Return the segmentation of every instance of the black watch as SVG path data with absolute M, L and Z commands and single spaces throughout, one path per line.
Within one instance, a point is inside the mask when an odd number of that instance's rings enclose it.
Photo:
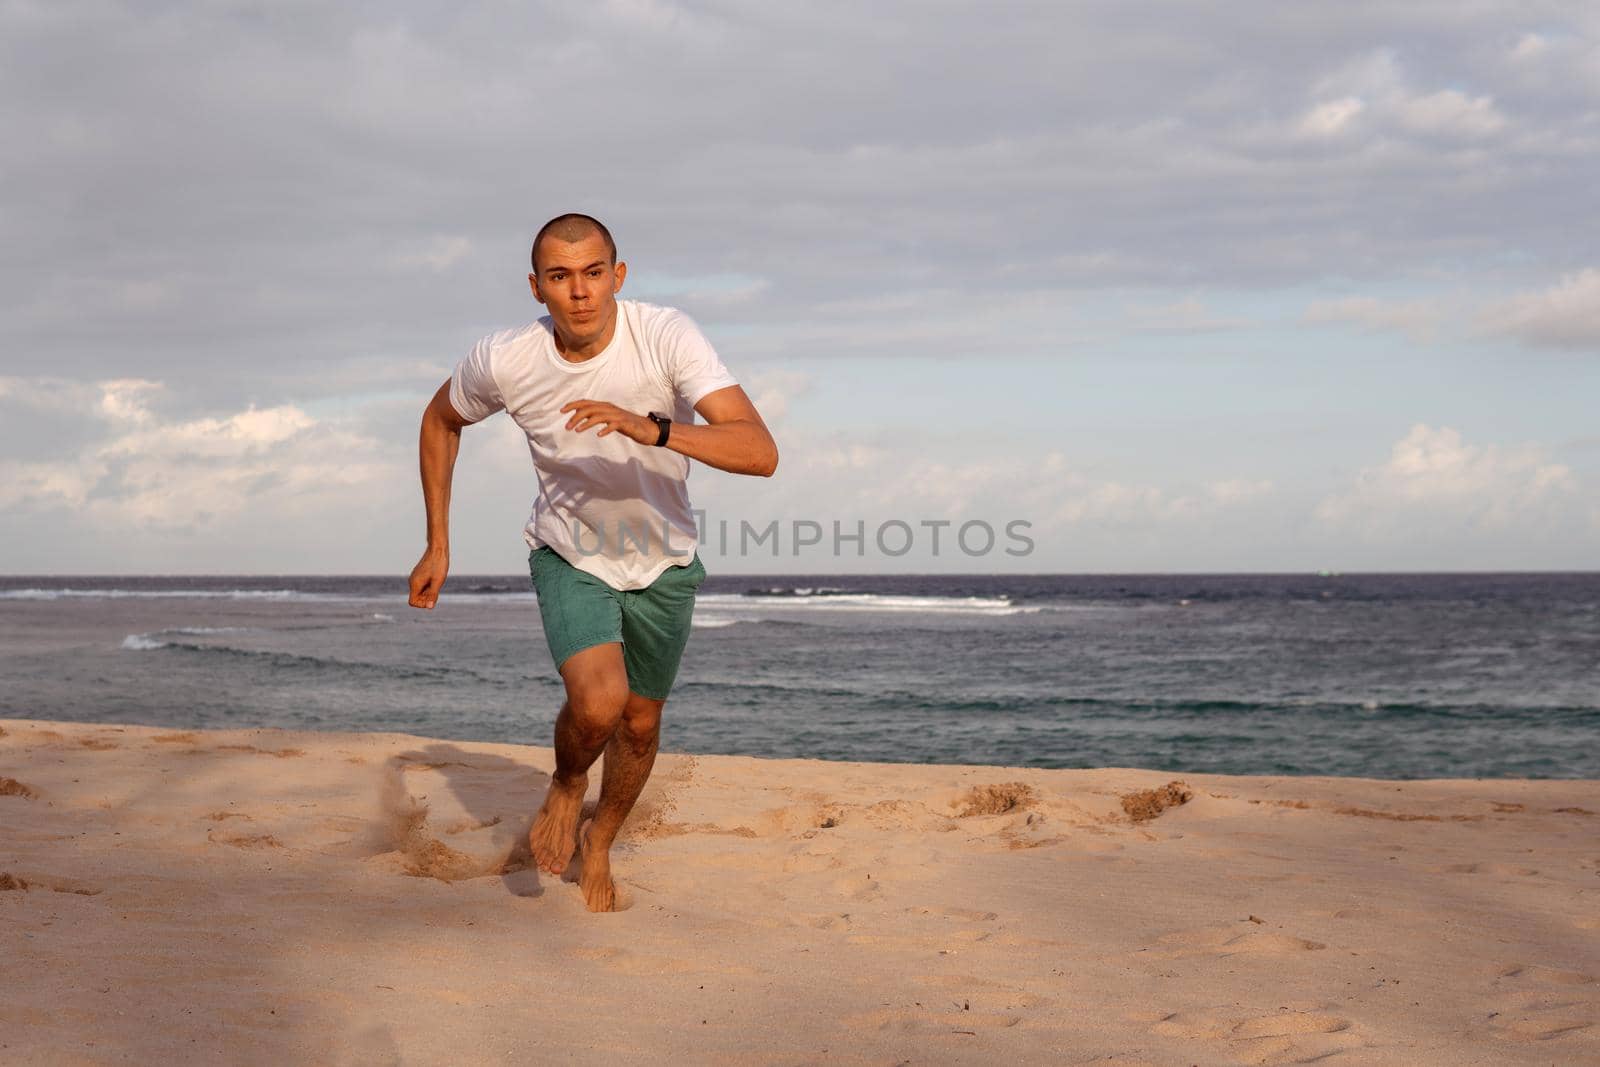
M 670 417 L 656 412 L 649 412 L 647 417 L 658 425 L 659 433 L 654 446 L 661 447 L 666 445 L 669 437 L 672 421 Z

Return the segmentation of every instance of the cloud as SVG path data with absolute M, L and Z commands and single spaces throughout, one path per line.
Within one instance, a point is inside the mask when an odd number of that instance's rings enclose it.
M 1534 61 L 1548 54 L 1550 47 L 1548 39 L 1541 34 L 1530 32 L 1522 35 L 1510 51 L 1510 57 L 1514 62 L 1523 63 Z
M 1548 290 L 1520 294 L 1500 302 L 1485 312 L 1479 319 L 1480 327 L 1490 333 L 1511 336 L 1530 344 L 1544 347 L 1600 350 L 1600 269 L 1586 268 L 1576 273 L 1567 275 Z
M 1148 485 L 1095 475 L 1057 450 L 1024 460 L 994 455 L 929 454 L 922 446 L 905 442 L 876 443 L 791 432 L 785 435 L 782 484 L 711 484 L 710 513 L 758 518 L 805 517 L 821 521 L 896 518 L 907 521 L 984 519 L 998 527 L 1012 519 L 1026 519 L 1058 532 L 1081 525 L 1133 527 L 1208 521 L 1235 510 L 1253 507 L 1275 491 L 1271 480 L 1222 478 L 1182 487 Z
M 1506 117 L 1497 109 L 1492 98 L 1486 95 L 1473 96 L 1451 89 L 1399 99 L 1394 102 L 1395 114 L 1402 125 L 1420 133 L 1452 135 L 1466 137 L 1484 137 L 1501 131 L 1508 125 Z
M 801 372 L 775 369 L 758 371 L 752 375 L 744 388 L 763 420 L 770 426 L 780 424 L 788 415 L 792 400 L 808 391 L 810 384 L 809 376 Z
M 1301 117 L 1296 126 L 1297 132 L 1306 137 L 1325 138 L 1332 137 L 1347 131 L 1355 120 L 1365 108 L 1364 102 L 1356 96 L 1345 96 L 1317 104 Z
M 1230 504 L 1264 496 L 1274 491 L 1275 487 L 1271 480 L 1263 479 L 1226 479 L 1221 481 L 1211 482 L 1206 487 L 1206 491 L 1219 503 Z
M 473 249 L 473 241 L 461 236 L 438 236 L 413 250 L 398 256 L 398 262 L 404 267 L 425 267 L 437 272 L 445 271 L 465 259 Z
M 1506 52 L 1504 58 L 1508 75 L 1514 85 L 1545 97 L 1556 96 L 1593 103 L 1600 94 L 1600 36 L 1591 19 L 1587 27 L 1564 25 L 1556 20 L 1545 32 L 1523 32 Z
M 832 5 L 773 11 L 636 0 L 572 9 L 477 4 L 307 8 L 269 19 L 233 5 L 176 2 L 155 19 L 135 3 L 0 7 L 0 136 L 30 149 L 8 168 L 8 197 L 30 207 L 0 220 L 0 345 L 12 352 L 50 351 L 58 373 L 88 381 L 126 374 L 175 383 L 192 379 L 214 406 L 284 402 L 293 385 L 378 353 L 409 361 L 458 351 L 484 330 L 535 315 L 522 275 L 530 232 L 559 209 L 592 209 L 613 224 L 636 278 L 745 278 L 742 288 L 701 287 L 683 299 L 721 321 L 759 324 L 776 351 L 803 343 L 822 310 L 876 297 L 900 301 L 911 319 L 947 315 L 946 291 L 961 292 L 971 330 L 1012 348 L 1006 302 L 1020 287 L 1067 305 L 1115 285 L 1182 296 L 1195 285 L 1274 286 L 1424 269 L 1444 258 L 1516 248 L 1558 263 L 1584 240 L 1564 219 L 1596 157 L 1592 104 L 1565 82 L 1529 82 L 1526 69 L 1568 54 L 1579 71 L 1591 36 L 1576 13 L 1541 16 L 1538 48 L 1508 49 L 1531 31 L 1514 5 L 1473 5 L 1436 19 L 1355 4 L 1310 13 L 1267 3 L 1107 19 L 1063 6 L 1027 5 L 999 23 L 977 8 L 892 3 L 850 12 L 847 36 Z M 551 86 L 588 84 L 578 128 Z M 841 331 L 875 324 L 861 312 L 835 312 Z M 890 337 L 884 343 L 927 351 L 930 340 Z
M 1369 331 L 1399 331 L 1418 343 L 1429 343 L 1436 339 L 1442 311 L 1438 302 L 1430 300 L 1391 301 L 1371 297 L 1355 296 L 1315 301 L 1307 307 L 1301 321 L 1314 324 L 1349 322 L 1358 325 Z
M 1188 334 L 1217 332 L 1244 328 L 1253 324 L 1246 318 L 1215 315 L 1197 298 L 1190 296 L 1169 304 L 1142 307 L 1134 309 L 1128 317 L 1128 327 L 1135 332 Z
M 200 565 L 195 541 L 151 533 L 169 555 L 113 556 L 105 524 L 150 530 L 175 513 L 230 547 L 252 528 L 264 568 L 295 538 L 367 518 L 364 536 L 414 541 L 416 411 L 476 337 L 541 315 L 525 284 L 528 239 L 557 211 L 591 211 L 611 224 L 631 269 L 626 295 L 662 295 L 697 318 L 784 433 L 781 478 L 738 488 L 739 499 L 911 506 L 1013 509 L 1111 524 L 1104 560 L 1142 530 L 1187 553 L 1190 526 L 1281 505 L 1295 476 L 1280 459 L 1267 492 L 1214 487 L 1257 479 L 1250 445 L 1281 397 L 1277 373 L 1329 383 L 1318 402 L 1358 405 L 1387 383 L 1360 357 L 1332 371 L 1326 344 L 1289 345 L 1279 333 L 1311 294 L 1357 294 L 1307 309 L 1306 318 L 1450 343 L 1455 303 L 1387 299 L 1446 274 L 1452 293 L 1497 291 L 1506 262 L 1551 278 L 1594 259 L 1589 228 L 1572 224 L 1600 166 L 1600 36 L 1587 6 L 1510 4 L 1174 6 L 1157 17 L 1137 8 L 1018 4 L 1001 20 L 980 5 L 716 5 L 654 0 L 578 5 L 252 5 L 111 0 L 94 4 L 0 4 L 0 134 L 12 145 L 0 229 L 0 366 L 30 398 L 1 383 L 0 449 L 16 508 L 3 532 L 48 566 L 77 529 L 80 567 Z M 843 437 L 862 412 L 899 412 L 924 400 L 933 360 L 1011 384 L 981 444 L 943 445 L 952 422 L 887 416 L 897 430 Z M 526 506 L 527 454 L 495 432 L 497 460 L 457 484 L 481 492 L 455 543 L 496 546 Z M 1539 344 L 1582 346 L 1593 335 L 1584 312 L 1536 292 L 1496 309 L 1486 328 Z M 1219 407 L 1244 412 L 1212 469 L 1157 475 L 1188 423 Z M 1108 414 L 1115 473 L 1063 445 L 1060 410 L 1088 395 Z M 1130 359 L 1169 360 L 1175 379 L 1131 382 Z M 1357 441 L 1319 441 L 1318 470 Z M 1489 384 L 1462 378 L 1462 396 L 1483 406 Z M 1052 449 L 1075 460 L 1040 473 Z M 1194 392 L 1169 405 L 1163 383 Z
M 0 459 L 0 508 L 18 508 L 81 507 L 87 502 L 89 495 L 105 476 L 108 469 L 91 456 L 72 461 L 21 461 Z
M 692 310 L 695 317 L 702 320 L 740 320 L 746 318 L 749 312 L 758 309 L 773 285 L 770 278 L 738 275 L 676 277 L 646 274 L 637 284 L 631 282 L 624 295 L 651 302 L 668 304 Z
M 144 380 L 109 380 L 93 386 L 95 404 L 80 404 L 91 390 L 46 379 L 35 382 L 6 378 L 3 396 L 33 408 L 60 411 L 66 396 L 76 393 L 77 411 L 99 421 L 101 435 L 70 458 L 44 461 L 0 460 L 0 505 L 24 511 L 70 510 L 80 519 L 127 536 L 142 530 L 216 530 L 251 521 L 277 523 L 288 517 L 330 512 L 398 478 L 401 466 L 377 440 L 320 420 L 290 405 L 191 419 L 164 420 L 150 409 L 148 401 L 162 392 L 162 384 Z
M 1098 479 L 1073 468 L 1061 453 L 1052 453 L 1044 459 L 1042 483 L 1034 497 L 1038 503 L 1053 499 L 1055 508 L 1042 510 L 1047 524 L 1137 527 L 1187 525 L 1194 531 L 1254 500 L 1271 495 L 1275 487 L 1270 480 L 1224 478 L 1189 487 L 1169 487 L 1126 484 L 1120 481 Z
M 1370 537 L 1405 535 L 1420 537 L 1519 526 L 1529 529 L 1549 522 L 1577 500 L 1578 482 L 1569 467 L 1549 459 L 1541 446 L 1532 443 L 1513 446 L 1467 444 L 1456 429 L 1417 424 L 1394 445 L 1386 463 L 1363 469 L 1353 483 L 1321 500 L 1314 509 L 1315 519 Z
M 0 376 L 0 399 L 8 399 L 19 406 L 58 415 L 82 416 L 86 414 L 116 421 L 137 422 L 150 417 L 149 402 L 162 391 L 161 383 L 139 378 L 111 379 L 92 383 L 51 376 Z
M 1302 135 L 1329 136 L 1343 132 L 1361 115 L 1374 132 L 1478 140 L 1505 131 L 1510 124 L 1490 94 L 1472 94 L 1453 88 L 1418 90 L 1395 48 L 1384 46 L 1352 60 L 1319 81 L 1315 89 L 1317 96 L 1333 96 L 1319 103 L 1299 120 L 1296 129 Z

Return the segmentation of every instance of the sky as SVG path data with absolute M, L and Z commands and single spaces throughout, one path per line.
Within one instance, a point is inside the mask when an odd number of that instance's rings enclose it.
M 1427 571 L 1600 569 L 1600 9 L 1591 3 L 875 3 L 486 3 L 0 2 L 0 542 L 8 574 L 406 574 L 425 544 L 415 440 L 422 406 L 478 337 L 540 316 L 525 283 L 530 236 L 551 215 L 582 210 L 608 222 L 630 269 L 623 296 L 680 307 L 697 321 L 774 430 L 782 460 L 771 480 L 694 467 L 689 484 L 710 573 Z M 535 474 L 520 432 L 502 415 L 466 430 L 455 476 L 451 540 L 455 573 L 519 574 Z

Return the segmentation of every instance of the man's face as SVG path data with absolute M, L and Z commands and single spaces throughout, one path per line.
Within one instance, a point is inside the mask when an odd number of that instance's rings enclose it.
M 564 346 L 575 347 L 590 344 L 609 333 L 616 314 L 615 294 L 622 288 L 627 266 L 620 262 L 612 264 L 604 239 L 597 233 L 575 243 L 568 243 L 547 235 L 537 251 L 538 272 L 529 276 L 532 290 L 537 300 L 547 308 Z

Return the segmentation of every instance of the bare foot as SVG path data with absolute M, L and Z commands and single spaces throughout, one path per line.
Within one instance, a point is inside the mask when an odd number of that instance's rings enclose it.
M 586 820 L 579 834 L 579 847 L 582 853 L 582 870 L 580 880 L 580 887 L 584 893 L 586 905 L 591 912 L 607 912 L 615 910 L 616 898 L 615 887 L 610 875 L 609 860 L 609 850 L 590 849 L 588 837 L 593 820 Z
M 564 871 L 576 848 L 576 828 L 587 786 L 587 775 L 564 787 L 552 778 L 545 800 L 529 832 L 529 846 L 539 870 L 558 875 Z

